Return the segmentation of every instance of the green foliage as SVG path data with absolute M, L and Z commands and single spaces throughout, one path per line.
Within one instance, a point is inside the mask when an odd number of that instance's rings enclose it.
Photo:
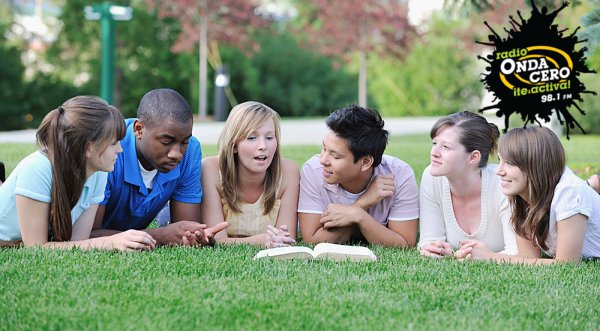
M 253 65 L 252 58 L 239 49 L 229 46 L 222 45 L 219 49 L 223 64 L 227 67 L 229 76 L 229 85 L 238 103 L 250 100 L 259 100 L 256 96 L 262 88 L 259 78 L 259 70 Z M 209 95 L 214 98 L 214 80 L 210 82 Z M 209 101 L 210 106 L 213 102 L 212 97 Z M 213 107 L 208 107 L 212 113 Z
M 320 114 L 328 114 L 330 110 L 352 101 L 354 94 L 353 77 L 333 67 L 332 61 L 325 57 L 300 49 L 290 35 L 281 35 L 270 38 L 266 36 L 259 37 L 260 49 L 254 54 L 250 55 L 230 46 L 220 46 L 221 57 L 230 74 L 230 85 L 238 102 L 249 100 L 259 100 L 275 108 L 283 115 L 306 116 Z M 195 109 L 198 97 L 198 52 L 174 54 L 171 50 L 181 30 L 178 21 L 172 18 L 159 19 L 155 11 L 149 13 L 144 0 L 133 0 L 128 3 L 134 8 L 133 20 L 116 23 L 116 77 L 115 103 L 127 118 L 135 116 L 139 100 L 150 88 L 169 87 L 180 92 Z M 67 59 L 73 62 L 68 71 L 60 74 L 64 80 L 75 76 L 77 72 L 90 72 L 91 78 L 82 88 L 95 94 L 99 85 L 99 38 L 89 38 L 94 35 L 99 36 L 98 22 L 84 20 L 82 13 L 84 6 L 89 3 L 85 0 L 73 0 L 65 3 L 62 18 L 64 25 L 60 38 L 49 53 L 50 62 L 57 64 Z M 213 81 L 209 79 L 208 110 L 212 111 Z M 214 71 L 210 68 L 208 77 L 214 77 Z
M 587 134 L 600 134 L 600 99 L 599 95 L 585 94 L 583 96 L 583 103 L 580 104 L 580 108 L 586 111 L 585 116 L 579 113 L 579 111 L 573 106 L 569 108 L 570 113 L 574 115 Z M 587 90 L 600 93 L 600 81 L 598 78 L 598 74 L 582 74 L 580 77 Z M 588 59 L 589 68 L 598 71 L 600 70 L 600 47 L 596 47 L 594 52 Z M 579 134 L 580 130 L 574 130 L 574 134 Z
M 193 54 L 175 54 L 169 50 L 179 34 L 179 24 L 173 19 L 158 19 L 155 11 L 149 12 L 144 0 L 133 0 L 129 1 L 119 1 L 114 4 L 133 6 L 133 19 L 129 21 L 115 22 L 115 84 L 114 103 L 123 113 L 125 117 L 135 117 L 139 101 L 144 94 L 154 88 L 167 87 L 177 90 L 188 100 L 192 100 L 195 86 L 197 90 L 197 61 Z M 58 40 L 48 52 L 48 60 L 61 69 L 60 77 L 64 80 L 73 81 L 74 77 L 82 72 L 90 73 L 90 78 L 80 89 L 92 94 L 98 94 L 100 74 L 100 25 L 98 21 L 86 20 L 83 14 L 83 8 L 90 3 L 86 0 L 71 0 L 64 3 L 61 19 L 63 23 L 63 28 Z M 69 61 L 69 66 L 62 65 L 65 60 Z
M 372 61 L 372 72 L 370 80 L 370 91 L 379 104 L 379 109 L 382 114 L 388 116 L 415 116 L 444 115 L 463 110 L 473 110 L 478 108 L 483 87 L 479 81 L 479 70 L 476 63 L 476 56 L 461 45 L 460 39 L 456 38 L 456 24 L 438 19 L 433 22 L 431 29 L 423 39 L 415 43 L 406 59 L 400 63 L 396 60 L 388 59 Z
M 192 105 L 192 97 L 197 90 L 197 54 L 175 54 L 169 50 L 177 38 L 179 31 L 178 23 L 172 19 L 158 19 L 155 12 L 148 12 L 144 1 L 132 1 L 134 12 L 135 21 L 120 22 L 118 29 L 117 61 L 116 86 L 116 91 L 119 96 L 120 109 L 126 117 L 136 117 L 139 101 L 146 92 L 156 88 L 168 87 L 178 91 Z
M 297 44 L 288 34 L 259 36 L 260 50 L 252 57 L 252 63 L 259 74 L 258 81 L 253 94 L 254 98 L 272 107 L 283 116 L 304 116 L 327 115 L 330 111 L 344 105 L 355 101 L 355 78 L 342 70 L 335 68 L 331 59 L 301 48 Z
M 76 76 L 82 73 L 90 73 L 90 81 L 85 83 L 94 91 L 98 91 L 99 83 L 101 45 L 100 40 L 101 33 L 99 21 L 86 20 L 84 13 L 85 6 L 91 5 L 90 1 L 84 0 L 69 0 L 61 3 L 60 15 L 58 18 L 61 22 L 62 27 L 56 41 L 52 43 L 47 51 L 45 60 L 56 68 L 55 73 L 62 80 L 69 82 L 74 82 Z M 114 4 L 127 4 L 123 1 L 118 1 Z M 119 23 L 118 22 L 116 30 L 118 35 Z
M 9 43 L 4 37 L 12 22 L 12 14 L 6 8 L 3 3 L 0 7 L 0 60 L 0 108 L 0 130 L 12 130 L 37 127 L 48 111 L 55 108 L 62 102 L 75 95 L 81 94 L 87 90 L 74 87 L 72 83 L 68 83 L 59 78 L 59 74 L 49 74 L 37 73 L 30 81 L 26 81 L 24 75 L 25 69 L 21 59 L 21 54 L 25 48 L 25 41 L 16 38 Z
M 25 115 L 28 128 L 37 128 L 47 113 L 60 105 L 65 101 L 77 95 L 91 95 L 95 93 L 86 87 L 76 87 L 71 83 L 60 79 L 57 75 L 51 74 L 38 73 L 32 81 L 27 83 L 27 87 L 26 91 L 27 99 L 24 103 L 25 107 L 28 111 Z
M 581 23 L 584 28 L 581 34 L 581 37 L 588 40 L 589 49 L 593 51 L 600 43 L 600 0 L 592 0 L 592 8 L 589 13 L 588 13 L 581 18 Z
M 17 47 L 7 44 L 5 40 L 0 35 L 0 116 L 2 119 L 0 122 L 0 130 L 9 130 L 25 127 L 26 120 L 22 113 L 23 103 L 26 99 L 23 77 L 24 73 L 24 67 L 20 59 L 20 51 Z
M 9 43 L 5 37 L 12 23 L 12 14 L 11 7 L 5 3 L 0 3 L 0 103 L 0 116 L 2 119 L 0 122 L 0 130 L 7 130 L 24 127 L 25 119 L 21 112 L 22 104 L 25 99 L 24 82 L 23 83 L 25 69 L 21 61 L 20 56 L 22 49 L 21 45 Z

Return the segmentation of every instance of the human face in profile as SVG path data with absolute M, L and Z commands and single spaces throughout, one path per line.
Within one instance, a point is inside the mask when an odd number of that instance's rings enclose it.
M 457 174 L 463 173 L 468 166 L 469 161 L 471 154 L 467 152 L 465 146 L 460 143 L 460 133 L 458 128 L 454 126 L 447 126 L 439 129 L 436 136 L 432 140 L 432 145 L 430 153 L 430 160 L 431 164 L 429 172 L 433 176 L 451 176 Z
M 527 178 L 524 172 L 520 168 L 508 161 L 500 157 L 500 161 L 497 170 L 497 174 L 501 179 L 501 186 L 503 194 L 507 196 L 513 196 L 517 195 L 521 197 L 525 200 L 528 201 Z
M 186 122 L 180 122 L 170 119 L 161 122 L 153 123 L 143 123 L 139 119 L 134 122 L 134 133 L 136 137 L 136 149 L 138 158 L 143 167 L 147 170 L 157 169 L 159 172 L 166 173 L 176 168 L 183 158 L 188 146 L 192 133 L 192 128 L 193 124 L 191 119 Z
M 235 151 L 238 157 L 239 167 L 241 171 L 246 171 L 252 173 L 265 173 L 270 166 L 278 146 L 275 131 L 275 125 L 273 120 L 267 120 L 258 128 L 248 134 L 248 136 L 242 139 L 238 140 L 235 146 Z
M 331 130 L 324 138 L 320 158 L 320 163 L 323 167 L 323 176 L 326 183 L 331 184 L 340 184 L 347 192 L 358 193 L 365 188 L 358 184 L 363 164 L 362 160 L 354 161 L 354 156 L 349 148 L 347 140 L 337 135 Z
M 91 144 L 86 153 L 86 169 L 87 177 L 97 171 L 102 171 L 109 172 L 113 171 L 115 162 L 119 153 L 123 152 L 120 141 L 114 139 L 106 145 L 102 144 Z

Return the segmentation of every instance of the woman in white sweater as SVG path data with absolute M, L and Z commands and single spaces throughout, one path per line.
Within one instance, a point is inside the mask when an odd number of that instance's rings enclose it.
M 422 176 L 420 190 L 420 239 L 418 245 L 421 255 L 431 257 L 454 256 L 454 250 L 460 247 L 461 242 L 476 240 L 484 243 L 487 247 L 496 252 L 501 251 L 506 254 L 515 254 L 517 249 L 514 233 L 509 223 L 510 213 L 507 197 L 502 194 L 500 180 L 496 174 L 497 165 L 488 164 L 489 155 L 495 151 L 499 133 L 498 127 L 481 116 L 471 112 L 463 111 L 439 119 L 431 129 L 432 146 L 430 155 L 431 163 L 425 170 Z

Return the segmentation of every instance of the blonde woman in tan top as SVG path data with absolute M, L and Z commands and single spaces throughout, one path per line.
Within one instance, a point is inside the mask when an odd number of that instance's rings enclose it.
M 238 105 L 232 109 L 221 134 L 218 145 L 219 152 L 218 156 L 205 158 L 202 162 L 202 173 L 201 178 L 203 190 L 202 221 L 210 227 L 224 221 L 229 223 L 228 229 L 214 236 L 217 243 L 247 243 L 271 247 L 286 246 L 295 242 L 297 225 L 297 208 L 299 189 L 299 169 L 293 161 L 281 158 L 279 145 L 280 137 L 279 115 L 266 105 L 250 101 Z

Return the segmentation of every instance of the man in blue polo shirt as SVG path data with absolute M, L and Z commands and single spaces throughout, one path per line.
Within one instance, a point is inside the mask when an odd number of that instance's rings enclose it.
M 137 119 L 126 119 L 127 133 L 121 143 L 123 151 L 117 158 L 113 172 L 109 174 L 104 200 L 100 205 L 96 215 L 92 237 L 104 236 L 131 229 L 143 230 L 152 235 L 159 245 L 179 244 L 186 245 L 203 245 L 208 244 L 213 234 L 225 228 L 228 224 L 224 223 L 208 230 L 205 225 L 199 223 L 202 192 L 200 179 L 202 154 L 200 143 L 192 134 L 193 121 L 190 106 L 178 92 L 170 89 L 155 89 L 145 94 L 140 102 L 137 113 Z M 158 213 L 169 201 L 170 207 L 171 223 L 164 227 L 146 229 Z

